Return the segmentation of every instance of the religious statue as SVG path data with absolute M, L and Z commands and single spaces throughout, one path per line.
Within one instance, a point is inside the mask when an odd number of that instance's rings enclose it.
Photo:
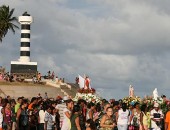
M 132 85 L 130 85 L 129 88 L 129 97 L 134 97 L 134 89 Z
M 158 92 L 156 87 L 153 92 L 153 99 L 156 100 L 157 100 L 159 96 L 158 97 Z
M 90 82 L 90 80 L 88 76 L 85 77 L 84 89 L 91 89 Z

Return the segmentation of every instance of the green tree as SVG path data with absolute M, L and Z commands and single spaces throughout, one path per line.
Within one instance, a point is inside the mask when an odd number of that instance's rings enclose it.
M 1 7 L 0 5 L 0 42 L 2 42 L 2 40 L 6 35 L 8 31 L 8 30 L 12 30 L 13 33 L 15 33 L 15 29 L 17 28 L 18 29 L 19 27 L 13 23 L 18 23 L 18 22 L 17 18 L 12 16 L 14 11 L 14 9 L 12 9 L 10 10 L 9 6 L 2 5 Z

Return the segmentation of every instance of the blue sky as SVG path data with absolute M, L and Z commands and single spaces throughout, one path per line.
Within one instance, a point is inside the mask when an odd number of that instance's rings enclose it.
M 135 94 L 142 97 L 146 95 L 152 95 L 153 88 L 158 88 L 159 95 L 164 94 L 169 95 L 170 73 L 169 69 L 170 63 L 169 58 L 170 60 L 170 20 L 169 1 L 149 0 L 151 1 L 145 0 L 140 1 L 132 0 L 66 0 L 14 0 L 1 0 L 0 4 L 8 5 L 12 8 L 15 8 L 14 16 L 19 16 L 26 11 L 34 17 L 34 21 L 31 26 L 31 61 L 38 61 L 38 70 L 46 75 L 48 70 L 54 71 L 60 77 L 65 77 L 66 81 L 73 82 L 78 73 L 82 75 L 87 74 L 91 78 L 93 87 L 104 97 L 108 99 L 113 98 L 119 99 L 128 95 L 128 89 L 130 84 L 134 86 Z M 20 30 L 17 30 L 14 36 L 10 31 L 8 34 L 0 45 L 0 64 L 10 70 L 10 61 L 19 59 L 20 34 Z

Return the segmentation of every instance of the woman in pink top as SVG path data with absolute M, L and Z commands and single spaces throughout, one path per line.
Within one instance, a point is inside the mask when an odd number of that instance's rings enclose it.
M 3 114 L 4 122 L 4 127 L 6 127 L 6 130 L 11 130 L 12 126 L 11 112 L 11 106 L 9 102 L 7 102 L 6 104 L 5 102 Z

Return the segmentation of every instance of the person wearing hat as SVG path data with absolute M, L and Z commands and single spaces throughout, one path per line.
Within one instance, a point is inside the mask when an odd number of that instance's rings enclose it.
M 154 108 L 155 109 L 151 110 L 150 114 L 151 122 L 151 128 L 157 130 L 161 130 L 162 126 L 162 123 L 161 125 L 162 121 L 161 123 L 162 120 L 164 116 L 161 109 L 159 108 L 159 104 L 157 103 L 154 104 Z

